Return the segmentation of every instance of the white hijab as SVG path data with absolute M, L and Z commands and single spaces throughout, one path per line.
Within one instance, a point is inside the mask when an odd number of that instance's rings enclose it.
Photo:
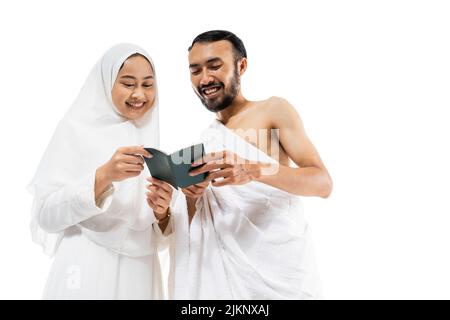
M 131 44 L 118 44 L 107 51 L 93 68 L 74 103 L 60 122 L 43 156 L 33 179 L 27 188 L 34 196 L 31 227 L 33 240 L 43 246 L 46 253 L 53 255 L 64 233 L 50 234 L 39 228 L 37 220 L 40 204 L 48 195 L 64 187 L 93 172 L 111 158 L 113 154 L 119 147 L 140 145 L 159 148 L 159 109 L 157 92 L 153 107 L 139 120 L 131 121 L 123 117 L 113 104 L 111 92 L 119 70 L 127 58 L 136 53 L 143 55 L 149 60 L 155 74 L 155 68 L 151 58 L 143 49 Z M 145 200 L 145 177 L 150 176 L 147 170 L 137 177 L 124 180 L 114 184 L 115 189 L 112 202 L 106 212 L 85 221 L 78 225 L 84 234 L 97 243 L 125 255 L 134 256 L 141 256 L 153 253 L 154 247 L 151 242 L 151 226 L 155 219 L 152 211 Z

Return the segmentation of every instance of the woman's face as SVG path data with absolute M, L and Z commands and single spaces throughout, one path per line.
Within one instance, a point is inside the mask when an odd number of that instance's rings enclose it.
M 112 101 L 120 113 L 126 118 L 130 120 L 135 120 L 141 118 L 153 105 L 156 93 L 154 74 L 150 64 L 142 55 L 137 55 L 129 58 L 125 61 L 118 74 L 112 89 Z

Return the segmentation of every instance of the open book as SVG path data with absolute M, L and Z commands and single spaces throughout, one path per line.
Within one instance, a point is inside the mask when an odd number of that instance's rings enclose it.
M 206 177 L 206 172 L 195 176 L 190 176 L 189 171 L 194 168 L 190 167 L 194 161 L 204 157 L 204 148 L 203 144 L 197 144 L 177 151 L 169 155 L 159 150 L 152 148 L 144 148 L 154 156 L 151 158 L 143 157 L 146 163 L 152 176 L 153 177 L 171 184 L 174 188 L 178 189 L 178 187 L 183 188 L 202 182 Z

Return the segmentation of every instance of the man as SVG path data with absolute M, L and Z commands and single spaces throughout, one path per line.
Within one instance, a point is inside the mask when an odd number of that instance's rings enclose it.
M 185 299 L 318 299 L 320 290 L 308 228 L 298 196 L 318 196 L 326 199 L 332 191 L 332 181 L 318 153 L 306 134 L 301 120 L 294 107 L 282 98 L 274 97 L 261 101 L 249 101 L 241 94 L 240 79 L 247 69 L 247 54 L 243 42 L 231 32 L 219 30 L 204 32 L 195 38 L 189 50 L 189 67 L 193 89 L 205 107 L 216 114 L 216 120 L 202 137 L 208 155 L 195 163 L 191 174 L 209 173 L 205 182 L 183 189 L 186 199 L 189 218 L 183 226 L 178 222 L 175 258 L 176 262 L 173 283 L 173 298 Z

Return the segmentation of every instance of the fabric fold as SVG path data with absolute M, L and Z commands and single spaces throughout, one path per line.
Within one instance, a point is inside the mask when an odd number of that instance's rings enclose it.
M 216 187 L 211 186 L 206 189 L 203 195 L 197 202 L 195 215 L 189 228 L 186 211 L 175 225 L 182 231 L 175 229 L 174 258 L 172 299 L 314 299 L 320 298 L 320 283 L 316 268 L 312 242 L 308 225 L 304 218 L 302 203 L 299 197 L 259 182 L 251 182 L 243 185 Z M 202 136 L 207 153 L 229 150 L 248 160 L 277 164 L 274 159 L 246 141 L 216 120 Z

